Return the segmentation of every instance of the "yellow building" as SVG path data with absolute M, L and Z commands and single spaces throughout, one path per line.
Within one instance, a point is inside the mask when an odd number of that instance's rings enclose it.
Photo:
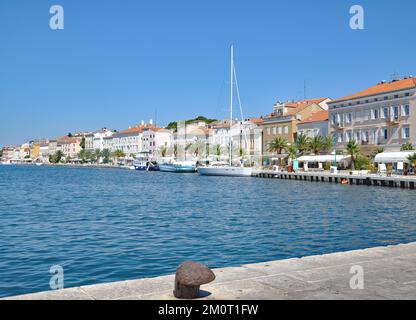
M 272 157 L 277 155 L 268 151 L 270 143 L 277 138 L 280 137 L 288 141 L 288 146 L 294 143 L 297 137 L 298 131 L 297 125 L 304 120 L 310 117 L 314 114 L 325 109 L 314 101 L 308 100 L 307 101 L 284 103 L 278 103 L 274 106 L 274 110 L 272 114 L 263 118 L 261 125 L 263 129 L 263 137 L 262 141 L 263 145 L 263 159 L 267 161 L 267 159 L 270 161 Z

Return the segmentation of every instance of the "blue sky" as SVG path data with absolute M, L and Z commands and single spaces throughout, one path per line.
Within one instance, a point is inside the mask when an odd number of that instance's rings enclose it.
M 245 116 L 257 116 L 269 113 L 275 100 L 298 99 L 303 98 L 303 84 L 306 79 L 308 98 L 326 96 L 335 98 L 352 93 L 383 80 L 388 80 L 393 73 L 404 75 L 416 74 L 414 19 L 416 4 L 413 0 L 392 1 L 388 0 L 369 1 L 323 0 L 314 1 L 240 0 L 164 0 L 131 1 L 25 0 L 0 0 L 0 145 L 21 143 L 31 139 L 50 137 L 83 130 L 94 130 L 105 126 L 120 130 L 154 117 L 156 108 L 158 124 L 165 125 L 170 121 L 202 115 L 219 118 L 227 117 L 227 93 L 229 46 L 235 44 L 238 77 Z M 62 5 L 65 11 L 65 30 L 52 31 L 49 27 L 49 7 L 55 4 Z M 365 30 L 350 30 L 349 25 L 349 8 L 356 3 L 365 8 Z

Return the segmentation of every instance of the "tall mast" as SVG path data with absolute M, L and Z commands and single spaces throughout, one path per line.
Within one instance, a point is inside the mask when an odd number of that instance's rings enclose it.
M 229 138 L 229 164 L 231 167 L 232 163 L 232 137 L 231 133 L 233 114 L 233 89 L 234 83 L 233 85 L 234 75 L 234 48 L 232 44 L 231 47 L 231 72 L 230 77 L 231 75 L 230 88 L 230 119 Z

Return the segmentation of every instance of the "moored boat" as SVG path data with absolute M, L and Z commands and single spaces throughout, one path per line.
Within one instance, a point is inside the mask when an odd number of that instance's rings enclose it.
M 160 169 L 160 171 L 164 172 L 185 173 L 194 173 L 197 171 L 196 162 L 187 160 L 183 161 L 178 161 L 174 160 L 169 162 L 162 163 L 159 165 Z
M 240 165 L 235 166 L 233 165 L 232 154 L 233 147 L 232 142 L 231 129 L 233 121 L 233 104 L 234 82 L 235 81 L 237 88 L 237 94 L 238 92 L 238 88 L 235 69 L 234 62 L 234 49 L 231 45 L 231 73 L 230 86 L 231 84 L 230 93 L 230 118 L 229 139 L 229 160 L 228 164 L 210 164 L 212 165 L 198 167 L 198 172 L 200 175 L 213 176 L 245 177 L 251 177 L 252 173 L 252 167 L 244 167 L 244 161 L 241 157 L 240 161 Z M 241 108 L 241 104 L 240 99 L 238 93 L 238 99 L 240 103 L 240 110 Z

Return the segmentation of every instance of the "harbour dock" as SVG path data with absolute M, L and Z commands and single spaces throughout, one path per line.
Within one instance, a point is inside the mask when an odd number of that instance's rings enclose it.
M 312 299 L 325 300 L 330 299 L 343 300 L 366 299 L 370 300 L 405 299 L 416 299 L 416 242 L 413 243 L 351 251 L 245 265 L 238 267 L 230 267 L 213 270 L 216 276 L 215 281 L 200 288 L 203 294 L 201 299 L 208 300 L 249 300 L 283 300 Z M 172 292 L 174 283 L 174 274 L 155 278 L 132 280 L 119 282 L 77 287 L 55 291 L 51 291 L 5 298 L 9 300 L 66 300 L 70 299 L 95 300 L 169 300 L 175 299 Z M 357 270 L 361 270 L 361 286 L 356 287 Z
M 385 176 L 373 174 L 364 174 L 338 173 L 334 174 L 327 172 L 280 172 L 269 170 L 257 170 L 252 172 L 253 177 L 273 179 L 295 180 L 302 181 L 318 182 L 337 183 L 346 182 L 351 185 L 357 185 L 376 186 L 407 189 L 415 190 L 416 181 L 416 177 L 412 176 Z

